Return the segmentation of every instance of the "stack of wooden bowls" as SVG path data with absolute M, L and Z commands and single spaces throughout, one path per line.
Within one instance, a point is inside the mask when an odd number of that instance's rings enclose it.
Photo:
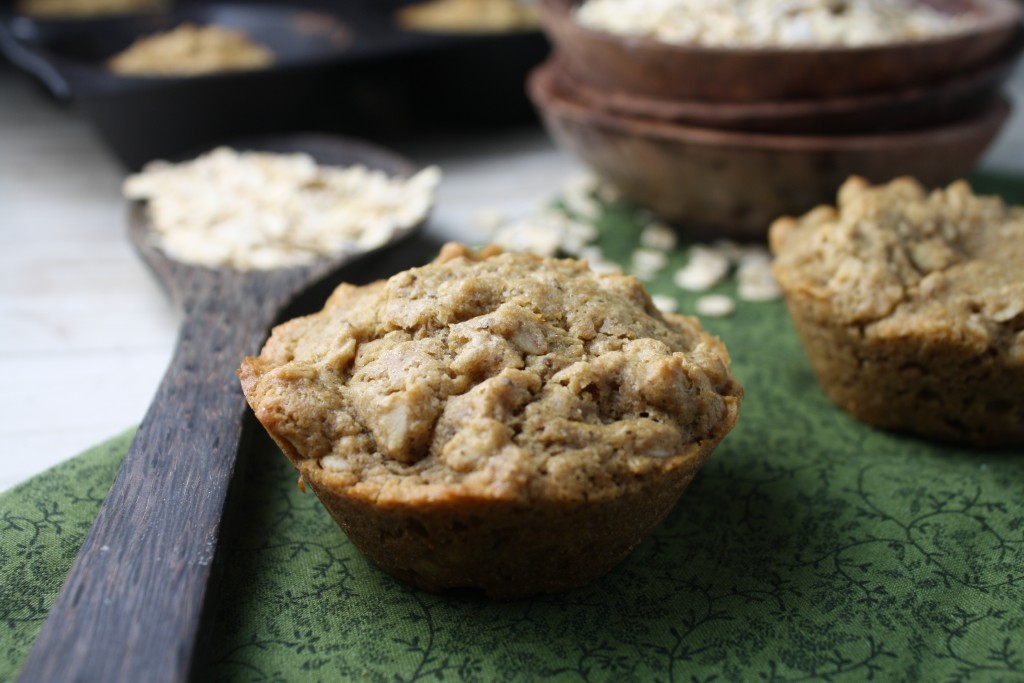
M 627 197 L 691 232 L 761 239 L 771 221 L 780 215 L 797 214 L 834 199 L 837 188 L 852 173 L 877 182 L 911 174 L 928 186 L 940 186 L 966 174 L 996 135 L 1010 109 L 999 92 L 1024 45 L 1020 5 L 1014 0 L 948 0 L 935 6 L 947 12 L 970 12 L 974 20 L 963 31 L 930 39 L 863 47 L 765 48 L 721 48 L 673 44 L 590 29 L 577 22 L 573 13 L 580 0 L 541 0 L 545 28 L 555 48 L 553 57 L 530 76 L 528 88 L 552 135 Z

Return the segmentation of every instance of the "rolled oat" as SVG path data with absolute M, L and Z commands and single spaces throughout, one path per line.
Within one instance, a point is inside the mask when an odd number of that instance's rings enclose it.
M 726 317 L 735 312 L 735 302 L 728 295 L 715 294 L 699 297 L 695 304 L 695 308 L 698 315 L 709 317 Z

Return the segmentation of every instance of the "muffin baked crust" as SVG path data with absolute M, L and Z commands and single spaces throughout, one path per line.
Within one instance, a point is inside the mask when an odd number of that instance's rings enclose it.
M 874 188 L 861 178 L 852 178 L 839 190 L 838 207 L 818 207 L 799 219 L 781 218 L 770 229 L 771 246 L 776 255 L 774 272 L 820 383 L 836 404 L 871 425 L 952 441 L 981 445 L 1024 444 L 1024 207 L 1007 207 L 998 197 L 977 197 L 963 180 L 929 194 L 913 179 L 903 178 Z
M 729 372 L 726 349 L 693 319 L 659 313 L 635 277 L 593 274 L 584 263 L 447 245 L 434 263 L 364 287 L 339 286 L 321 312 L 277 326 L 259 357 L 245 359 L 240 370 L 244 391 L 257 416 L 358 547 L 383 569 L 424 588 L 475 587 L 494 597 L 514 597 L 566 588 L 596 577 L 624 558 L 670 509 L 703 462 L 736 422 L 741 389 Z

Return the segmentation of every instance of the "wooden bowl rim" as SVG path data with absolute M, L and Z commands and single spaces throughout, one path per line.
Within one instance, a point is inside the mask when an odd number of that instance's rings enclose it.
M 580 121 L 637 137 L 662 139 L 686 144 L 795 152 L 844 152 L 915 147 L 934 144 L 941 139 L 970 137 L 980 131 L 1001 126 L 1012 108 L 1004 95 L 1000 97 L 976 115 L 947 124 L 916 130 L 847 135 L 801 135 L 746 132 L 702 127 L 630 117 L 591 109 L 568 98 L 559 92 L 552 72 L 541 65 L 532 72 L 528 79 L 528 90 L 538 108 Z
M 609 92 L 597 85 L 575 77 L 567 68 L 563 59 L 555 54 L 537 68 L 549 69 L 555 73 L 554 78 L 571 91 L 587 98 L 603 97 L 616 106 L 603 109 L 611 113 L 629 117 L 672 120 L 676 118 L 721 116 L 727 120 L 737 118 L 762 118 L 774 120 L 817 114 L 843 114 L 854 113 L 867 108 L 908 103 L 936 94 L 954 92 L 991 79 L 1006 79 L 1024 50 L 1024 25 L 1014 35 L 1012 44 L 990 60 L 941 82 L 914 84 L 891 90 L 835 95 L 817 98 L 740 101 L 716 101 L 712 100 L 657 98 L 620 89 Z

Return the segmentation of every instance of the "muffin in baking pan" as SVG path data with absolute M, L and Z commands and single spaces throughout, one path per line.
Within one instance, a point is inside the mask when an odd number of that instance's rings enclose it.
M 217 25 L 200 25 L 184 23 L 171 30 L 141 37 L 123 51 L 109 59 L 107 63 L 111 71 L 122 76 L 176 77 L 202 75 L 227 71 L 241 71 L 267 68 L 274 63 L 275 57 L 270 49 L 251 40 L 244 31 Z
M 341 285 L 318 313 L 279 325 L 259 356 L 245 359 L 240 371 L 244 392 L 256 415 L 353 542 L 373 562 L 399 578 L 426 589 L 469 588 L 503 600 L 566 589 L 599 577 L 622 560 L 666 515 L 706 460 L 736 422 L 742 389 L 730 372 L 727 350 L 694 319 L 658 312 L 639 280 L 621 275 L 597 275 L 584 262 L 548 259 L 489 248 L 476 252 L 452 243 L 433 263 L 363 287 Z
M 800 218 L 781 218 L 772 225 L 770 234 L 775 273 L 790 312 L 821 386 L 836 404 L 859 419 L 880 428 L 909 432 L 941 440 L 986 446 L 1024 444 L 1024 208 L 1007 206 L 1000 198 L 976 196 L 963 180 L 929 193 L 913 179 L 903 178 L 874 188 L 861 178 L 851 178 L 840 188 L 837 207 L 820 206 Z

